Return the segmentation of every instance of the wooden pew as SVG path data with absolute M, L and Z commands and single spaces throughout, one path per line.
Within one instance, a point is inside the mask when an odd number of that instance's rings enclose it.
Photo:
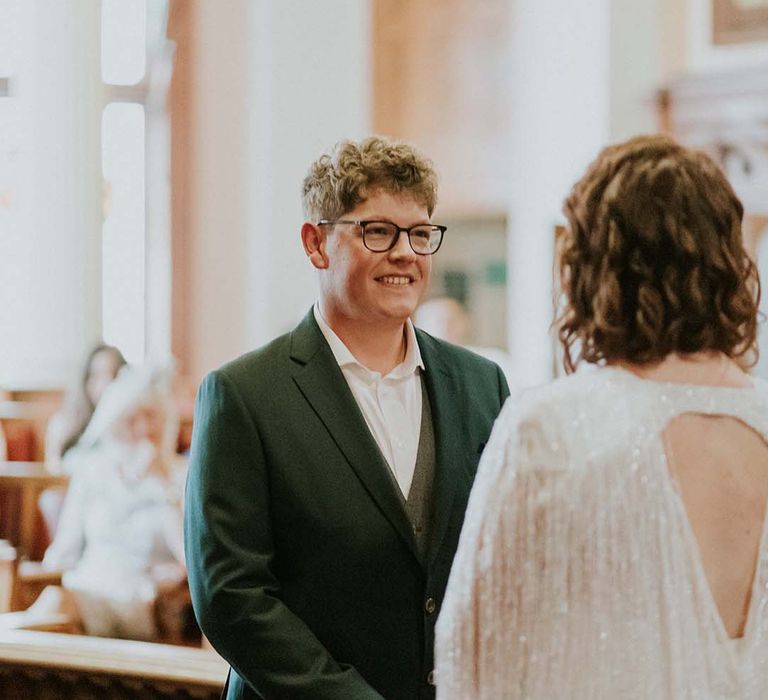
M 9 700 L 33 698 L 45 700 L 113 698 L 117 700 L 182 700 L 219 698 L 229 665 L 213 651 L 160 644 L 41 632 L 8 630 L 0 632 L 0 697 Z
M 3 495 L 3 511 L 0 515 L 0 538 L 8 540 L 24 554 L 32 558 L 39 558 L 46 543 L 41 541 L 41 523 L 38 512 L 37 499 L 42 490 L 51 487 L 65 487 L 69 481 L 66 475 L 49 473 L 42 462 L 28 462 L 0 461 L 0 491 Z
M 6 540 L 0 540 L 0 613 L 5 613 L 11 610 L 13 601 L 16 580 L 17 562 L 17 557 L 15 549 Z
M 46 426 L 50 417 L 60 404 L 62 392 L 52 391 L 48 392 L 0 392 L 0 424 L 5 434 L 8 450 L 8 458 L 15 461 L 38 461 L 44 459 L 44 439 Z

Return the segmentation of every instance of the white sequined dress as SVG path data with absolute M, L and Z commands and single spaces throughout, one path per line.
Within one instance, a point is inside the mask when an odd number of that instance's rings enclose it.
M 156 634 L 153 605 L 157 593 L 152 569 L 157 566 L 178 563 L 168 543 L 168 523 L 180 520 L 181 481 L 182 465 L 174 462 L 173 480 L 147 475 L 137 481 L 127 481 L 121 474 L 118 457 L 108 447 L 91 449 L 72 476 L 55 539 L 45 554 L 44 563 L 47 567 L 64 569 L 62 584 L 74 595 L 87 635 L 147 640 L 153 640 Z
M 669 475 L 661 435 L 669 420 L 683 413 L 726 415 L 741 419 L 768 440 L 768 383 L 758 380 L 748 390 L 648 382 L 620 369 L 603 368 L 574 374 L 506 403 L 483 455 L 437 628 L 436 666 L 437 700 L 736 700 L 768 699 L 768 543 L 763 529 L 744 637 L 730 641 L 706 580 L 698 549 L 679 492 Z

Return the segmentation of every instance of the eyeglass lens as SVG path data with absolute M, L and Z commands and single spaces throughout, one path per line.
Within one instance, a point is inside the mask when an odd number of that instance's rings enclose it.
M 364 227 L 363 234 L 366 247 L 373 251 L 386 251 L 392 246 L 394 239 L 399 233 L 398 228 L 393 224 L 386 222 L 370 222 Z M 411 227 L 409 235 L 410 244 L 415 252 L 427 254 L 434 252 L 437 248 L 441 240 L 441 232 L 439 228 L 429 225 Z

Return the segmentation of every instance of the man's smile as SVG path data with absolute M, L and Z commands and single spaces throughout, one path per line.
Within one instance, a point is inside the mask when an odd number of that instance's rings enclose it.
M 416 281 L 414 277 L 415 276 L 398 274 L 399 275 L 388 275 L 377 277 L 374 280 L 385 285 L 404 286 L 411 284 Z

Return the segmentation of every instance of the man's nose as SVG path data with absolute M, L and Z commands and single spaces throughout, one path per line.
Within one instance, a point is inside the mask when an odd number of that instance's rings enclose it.
M 411 247 L 407 231 L 402 230 L 398 232 L 398 236 L 395 245 L 389 250 L 390 257 L 401 258 L 415 257 L 415 253 Z

